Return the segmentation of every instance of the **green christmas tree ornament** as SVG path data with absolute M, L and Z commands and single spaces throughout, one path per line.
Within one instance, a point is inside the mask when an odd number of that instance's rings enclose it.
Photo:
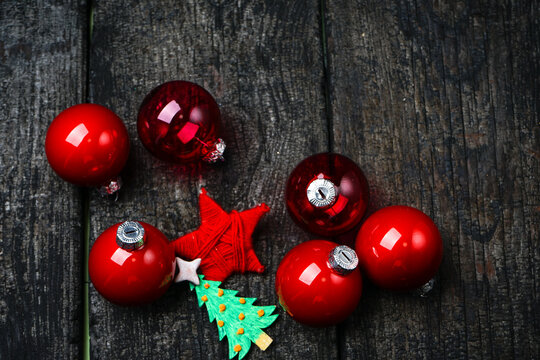
M 247 354 L 253 341 L 263 352 L 271 343 L 273 339 L 261 330 L 271 325 L 278 318 L 277 314 L 271 315 L 276 307 L 274 306 L 256 306 L 252 304 L 258 299 L 254 298 L 236 297 L 237 291 L 219 288 L 221 282 L 217 281 L 204 280 L 204 275 L 199 275 L 200 280 L 198 285 L 190 284 L 191 290 L 195 289 L 199 306 L 205 305 L 209 315 L 210 322 L 216 321 L 220 340 L 227 336 L 229 347 L 229 360 L 238 355 L 240 360 Z
M 206 306 L 210 322 L 216 321 L 220 340 L 227 336 L 230 360 L 237 355 L 240 360 L 248 353 L 252 342 L 264 351 L 272 342 L 271 337 L 261 330 L 272 324 L 279 315 L 273 314 L 276 306 L 256 306 L 252 304 L 258 299 L 237 297 L 237 291 L 219 288 L 221 282 L 233 273 L 255 272 L 260 273 L 264 271 L 264 267 L 255 254 L 252 243 L 252 234 L 261 217 L 271 209 L 263 203 L 248 210 L 225 212 L 207 193 L 203 187 L 199 195 L 199 201 L 201 225 L 198 229 L 179 238 L 171 243 L 177 256 L 186 259 L 196 260 L 203 275 L 194 276 L 194 271 L 178 275 L 190 281 L 191 290 L 195 289 L 199 307 Z

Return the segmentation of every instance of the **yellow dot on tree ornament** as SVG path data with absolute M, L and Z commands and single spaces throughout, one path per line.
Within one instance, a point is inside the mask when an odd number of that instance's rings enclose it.
M 210 286 L 208 283 L 205 283 L 204 286 L 207 290 Z
M 236 344 L 233 349 L 235 352 L 239 352 L 243 349 L 242 348 L 241 346 L 237 344 L 237 346 Z
M 244 329 L 243 328 L 239 328 L 237 332 L 238 335 L 240 335 L 244 334 Z
M 217 324 L 218 324 L 219 327 L 223 327 L 224 323 L 222 320 L 218 320 Z
M 224 304 L 220 304 L 219 307 L 220 312 L 222 312 L 226 310 L 226 306 Z
M 245 319 L 245 315 L 242 313 L 240 313 L 238 317 L 240 321 L 241 320 L 244 320 Z
M 225 292 L 221 289 L 218 289 L 218 297 L 221 297 L 224 293 Z
M 205 302 L 208 300 L 207 296 L 205 295 L 204 294 L 201 298 L 202 301 Z
M 240 298 L 239 301 L 241 304 L 245 304 L 246 302 L 245 298 Z
M 263 309 L 259 309 L 261 310 L 258 310 L 257 315 L 258 313 L 259 317 L 262 317 L 265 313 Z

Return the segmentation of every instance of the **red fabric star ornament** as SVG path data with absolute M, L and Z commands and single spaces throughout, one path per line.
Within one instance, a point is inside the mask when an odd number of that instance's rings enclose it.
M 177 256 L 190 259 L 202 258 L 200 268 L 206 279 L 217 281 L 223 281 L 234 272 L 242 273 L 247 271 L 260 273 L 264 272 L 264 267 L 260 262 L 253 249 L 251 237 L 255 227 L 262 216 L 271 209 L 264 203 L 250 209 L 240 212 L 234 211 L 227 213 L 212 199 L 208 196 L 204 187 L 199 194 L 199 201 L 201 224 L 198 229 L 175 240 L 171 243 Z

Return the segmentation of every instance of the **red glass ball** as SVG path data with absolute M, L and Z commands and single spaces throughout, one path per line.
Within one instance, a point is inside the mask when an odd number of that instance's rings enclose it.
M 343 321 L 354 311 L 358 304 L 361 296 L 362 286 L 361 274 L 358 268 L 343 276 L 333 268 L 329 262 L 330 253 L 338 246 L 334 243 L 324 240 L 312 240 L 300 244 L 289 251 L 280 263 L 276 275 L 276 291 L 281 305 L 294 320 L 310 326 L 320 327 L 334 325 Z
M 309 157 L 299 163 L 289 176 L 286 187 L 286 202 L 289 212 L 296 223 L 309 232 L 324 236 L 333 236 L 341 234 L 351 229 L 359 223 L 365 212 L 369 198 L 369 190 L 367 181 L 362 171 L 353 161 L 342 155 L 331 153 L 321 153 Z
M 106 185 L 118 175 L 126 163 L 129 153 L 129 139 L 127 131 L 121 119 L 113 112 L 105 107 L 95 104 L 79 104 L 62 111 L 53 121 L 48 128 L 45 143 L 45 148 L 48 161 L 55 172 L 62 178 L 67 181 L 80 186 L 97 186 Z
M 376 285 L 389 290 L 404 291 L 415 289 L 423 285 L 434 277 L 442 260 L 443 246 L 440 234 L 434 222 L 425 214 L 419 210 L 406 206 L 390 206 L 377 211 L 368 218 L 362 226 L 356 238 L 356 249 L 360 263 L 365 273 Z
M 108 300 L 119 305 L 140 305 L 149 303 L 157 299 L 164 294 L 171 284 L 174 276 L 175 268 L 175 257 L 174 252 L 164 234 L 154 227 L 144 222 L 138 222 L 144 229 L 144 244 L 138 249 L 121 248 L 117 242 L 117 232 L 121 223 L 114 225 L 103 232 L 96 240 L 89 254 L 89 274 L 92 282 L 97 291 Z
M 152 90 L 144 99 L 139 110 L 137 126 L 139 137 L 146 148 L 155 156 L 163 160 L 179 163 L 198 161 L 205 158 L 209 152 L 213 151 L 215 145 L 218 141 L 217 135 L 220 122 L 220 110 L 215 100 L 205 89 L 198 85 L 187 81 L 172 81 L 160 85 Z

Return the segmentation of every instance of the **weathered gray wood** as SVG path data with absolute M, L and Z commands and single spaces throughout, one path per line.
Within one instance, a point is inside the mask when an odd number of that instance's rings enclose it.
M 243 209 L 265 200 L 273 209 L 260 224 L 254 237 L 256 250 L 268 271 L 263 275 L 235 275 L 223 285 L 260 298 L 259 304 L 278 304 L 273 288 L 275 271 L 283 255 L 295 244 L 313 237 L 292 224 L 282 201 L 285 179 L 296 163 L 309 154 L 329 149 L 326 118 L 330 119 L 332 149 L 354 158 L 365 171 L 372 187 L 372 210 L 395 203 L 414 205 L 432 216 L 442 231 L 446 253 L 435 292 L 427 299 L 387 293 L 367 284 L 361 306 L 341 328 L 321 330 L 305 328 L 284 315 L 267 331 L 276 342 L 264 353 L 254 348 L 248 358 L 539 358 L 538 305 L 540 260 L 538 212 L 540 208 L 538 100 L 539 39 L 538 8 L 531 2 L 436 3 L 429 5 L 412 2 L 327 2 L 329 113 L 324 110 L 322 57 L 320 51 L 318 2 L 157 2 L 153 4 L 97 2 L 90 66 L 90 98 L 115 110 L 128 124 L 133 151 L 124 175 L 126 182 L 118 203 L 92 196 L 92 240 L 107 227 L 126 218 L 143 220 L 158 226 L 171 239 L 198 226 L 197 188 L 202 184 L 225 209 Z M 62 109 L 85 100 L 87 5 L 4 1 L 0 3 L 0 155 L 1 188 L 0 263 L 0 358 L 77 358 L 80 350 L 82 253 L 80 190 L 60 180 L 47 165 L 43 147 L 47 125 Z M 161 300 L 147 307 L 125 309 L 110 305 L 91 289 L 91 341 L 93 358 L 224 358 L 227 354 L 226 342 L 219 343 L 215 325 L 208 322 L 206 310 L 197 308 L 194 296 L 185 285 L 173 287 Z M 223 109 L 224 137 L 228 142 L 227 163 L 203 171 L 164 164 L 152 158 L 137 140 L 135 125 L 138 106 L 150 88 L 170 79 L 186 79 L 200 83 L 213 93 Z
M 56 176 L 48 165 L 44 150 L 45 135 L 48 125 L 61 110 L 84 100 L 85 79 L 84 60 L 86 22 L 85 7 L 77 2 L 54 4 L 48 1 L 23 2 L 3 0 L 0 4 L 0 135 L 0 173 L 2 177 L 0 198 L 0 359 L 37 359 L 78 358 L 80 349 L 81 280 L 81 207 L 79 190 Z
M 311 237 L 293 225 L 285 209 L 283 195 L 286 178 L 297 162 L 310 154 L 327 150 L 327 134 L 322 86 L 323 72 L 320 45 L 317 1 L 232 1 L 202 2 L 198 1 L 130 2 L 103 1 L 96 4 L 90 66 L 92 100 L 111 107 L 126 121 L 132 141 L 132 153 L 124 175 L 126 181 L 118 202 L 109 202 L 96 196 L 91 203 L 92 240 L 113 223 L 127 219 L 139 219 L 155 225 L 172 239 L 199 226 L 197 194 L 199 185 L 205 185 L 210 194 L 227 210 L 244 209 L 264 200 L 273 210 L 261 222 L 254 236 L 255 249 L 268 271 L 263 275 L 235 275 L 225 282 L 223 287 L 239 290 L 241 295 L 259 297 L 259 304 L 278 304 L 274 289 L 274 275 L 280 260 L 291 247 Z M 209 324 L 206 309 L 199 309 L 187 286 L 173 286 L 163 298 L 148 307 L 123 309 L 109 304 L 92 289 L 91 300 L 92 358 L 117 359 L 191 358 L 196 359 L 228 357 L 226 341 L 219 342 L 215 323 Z M 228 145 L 225 163 L 202 171 L 163 163 L 153 158 L 141 145 L 136 135 L 136 114 L 145 94 L 160 83 L 175 79 L 191 80 L 205 86 L 220 103 L 223 116 L 224 138 Z M 254 346 L 248 358 L 303 358 L 310 359 L 335 358 L 337 354 L 335 329 L 308 329 L 294 322 L 278 309 L 282 315 L 267 332 L 276 340 L 264 354 Z
M 371 211 L 392 204 L 406 204 L 422 209 L 437 222 L 443 236 L 445 253 L 436 289 L 428 299 L 385 292 L 368 286 L 359 309 L 340 331 L 341 353 L 344 358 L 539 358 L 539 223 L 540 185 L 538 128 L 539 56 L 538 5 L 531 1 L 473 3 L 448 1 L 428 2 L 403 1 L 399 2 L 333 1 L 327 4 L 331 114 L 333 125 L 334 150 L 352 156 L 365 171 L 372 189 Z

